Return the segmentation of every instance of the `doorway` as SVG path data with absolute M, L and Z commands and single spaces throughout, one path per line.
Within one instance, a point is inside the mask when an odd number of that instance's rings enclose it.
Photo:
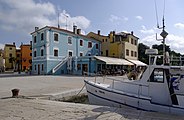
M 38 63 L 38 75 L 40 75 L 40 65 Z
M 85 71 L 87 74 L 88 70 L 88 64 L 82 64 L 82 73 L 83 75 Z

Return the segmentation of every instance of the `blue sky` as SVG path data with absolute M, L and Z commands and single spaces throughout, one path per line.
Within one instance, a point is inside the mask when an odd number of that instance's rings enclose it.
M 25 43 L 29 43 L 31 39 L 30 33 L 33 32 L 35 26 L 42 27 L 48 25 L 57 26 L 57 14 L 59 11 L 60 19 L 60 26 L 65 29 L 66 22 L 67 20 L 67 29 L 72 30 L 73 23 L 83 30 L 83 34 L 86 34 L 91 31 L 96 32 L 101 29 L 101 34 L 108 35 L 110 31 L 116 31 L 116 33 L 123 31 L 128 32 L 134 31 L 135 35 L 140 38 L 139 41 L 140 42 L 150 46 L 154 44 L 160 44 L 160 41 L 156 41 L 155 36 L 156 33 L 160 34 L 162 30 L 158 30 L 156 27 L 157 20 L 156 19 L 155 4 L 154 0 L 90 0 L 0 0 L 0 49 L 3 45 L 3 44 L 16 42 L 16 45 L 19 46 L 21 42 Z M 182 5 L 184 5 L 184 0 L 165 0 L 165 8 L 166 30 L 169 34 L 166 40 L 166 44 L 170 45 L 171 49 L 184 54 L 184 17 L 182 13 L 184 9 Z M 161 27 L 164 5 L 164 0 L 155 0 L 157 4 L 158 20 Z

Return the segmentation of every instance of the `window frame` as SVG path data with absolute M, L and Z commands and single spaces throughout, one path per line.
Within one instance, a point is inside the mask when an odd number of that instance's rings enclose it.
M 80 46 L 83 46 L 83 41 L 84 40 L 80 39 Z
M 41 33 L 41 34 L 40 38 L 42 42 L 44 39 L 44 33 Z
M 37 42 L 37 36 L 35 35 L 33 39 L 34 44 L 38 43 Z
M 53 53 L 54 58 L 55 57 L 59 57 L 59 50 L 56 48 L 54 48 Z M 57 51 L 57 55 L 56 56 L 55 51 Z
M 72 45 L 72 37 L 70 36 L 69 35 L 67 41 L 68 39 L 68 44 L 71 45 Z
M 92 42 L 90 40 L 88 43 L 88 48 L 92 48 Z
M 129 56 L 129 49 L 126 49 L 126 56 Z
M 54 42 L 59 42 L 59 33 L 54 32 L 53 35 L 54 33 Z M 56 36 L 57 36 L 58 37 L 56 37 Z M 57 38 L 57 41 L 56 39 Z

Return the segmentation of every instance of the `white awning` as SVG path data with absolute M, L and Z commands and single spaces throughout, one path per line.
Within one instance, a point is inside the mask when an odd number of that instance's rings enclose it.
M 98 56 L 94 56 L 95 58 L 106 63 L 106 64 L 115 65 L 135 65 L 130 62 L 124 59 L 114 58 L 108 57 Z
M 138 66 L 146 66 L 148 65 L 138 60 L 134 60 L 126 59 L 129 61 Z

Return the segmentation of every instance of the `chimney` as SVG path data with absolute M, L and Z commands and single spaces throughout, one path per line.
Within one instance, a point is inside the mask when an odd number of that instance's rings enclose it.
M 133 35 L 133 31 L 131 31 L 131 35 Z
M 77 26 L 74 25 L 73 28 L 73 33 L 76 34 L 77 34 Z
M 14 47 L 15 46 L 15 42 L 13 42 Z
M 35 31 L 37 31 L 39 28 L 40 27 L 35 27 Z
M 100 35 L 100 30 L 98 30 L 98 35 Z
M 113 31 L 113 36 L 115 36 L 115 31 Z
M 77 34 L 81 34 L 81 29 L 77 29 Z

